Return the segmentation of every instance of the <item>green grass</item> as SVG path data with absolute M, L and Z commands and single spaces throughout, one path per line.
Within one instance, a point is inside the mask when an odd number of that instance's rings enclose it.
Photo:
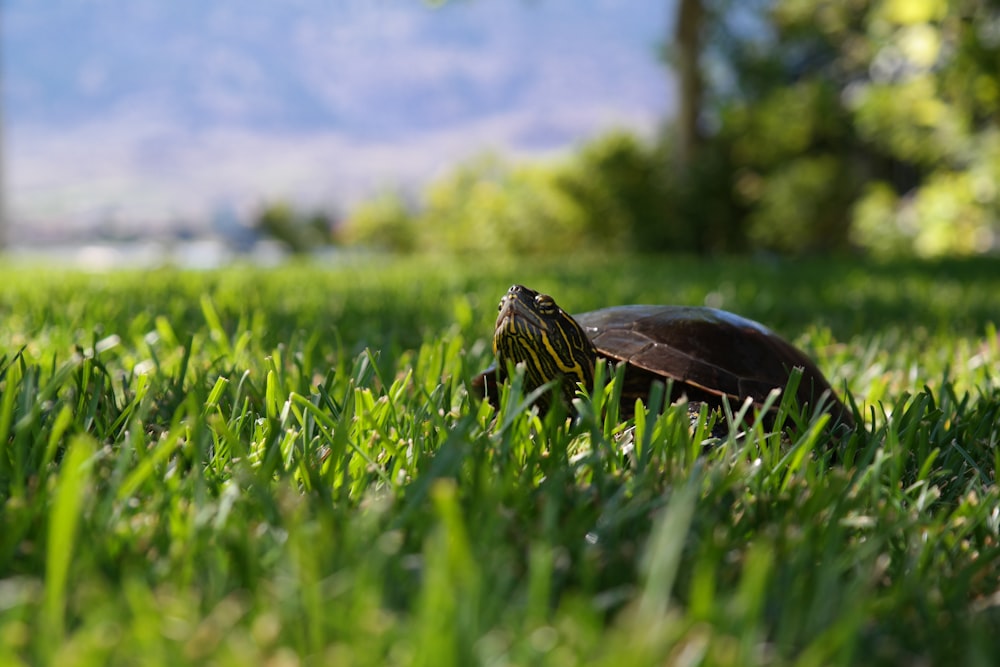
M 999 664 L 1000 653 L 1000 497 L 995 480 L 1000 447 L 1000 265 L 995 261 L 876 265 L 840 261 L 785 262 L 594 259 L 571 262 L 507 263 L 356 260 L 338 266 L 87 274 L 27 267 L 0 268 L 0 664 L 700 665 Z M 499 296 L 515 280 L 549 292 L 570 311 L 631 302 L 711 303 L 766 322 L 808 351 L 866 417 L 866 425 L 834 444 L 815 421 L 784 439 L 757 426 L 744 439 L 731 435 L 704 449 L 682 405 L 635 419 L 635 455 L 623 456 L 617 436 L 627 426 L 600 416 L 608 396 L 598 392 L 576 423 L 530 413 L 515 382 L 498 413 L 468 398 L 464 382 L 490 361 L 489 338 Z

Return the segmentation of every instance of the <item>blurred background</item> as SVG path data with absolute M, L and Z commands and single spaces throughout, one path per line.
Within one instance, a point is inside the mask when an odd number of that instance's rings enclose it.
M 471 0 L 439 2 L 357 0 L 237 1 L 0 0 L 0 126 L 2 130 L 2 237 L 9 259 L 44 257 L 96 265 L 174 263 L 207 267 L 245 256 L 275 262 L 291 253 L 351 251 L 552 254 L 607 252 L 862 254 L 876 257 L 996 254 L 1000 244 L 1000 3 L 992 0 Z

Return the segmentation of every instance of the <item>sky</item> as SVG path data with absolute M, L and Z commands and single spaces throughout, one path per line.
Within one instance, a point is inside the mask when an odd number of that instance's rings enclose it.
M 246 213 L 268 201 L 283 200 L 342 213 L 363 198 L 389 188 L 413 189 L 445 173 L 460 161 L 490 150 L 519 160 L 559 155 L 604 130 L 624 126 L 649 135 L 672 109 L 671 79 L 657 55 L 669 24 L 668 3 L 658 0 L 459 0 L 437 9 L 417 0 L 0 0 L 0 31 L 6 206 L 13 236 L 34 237 L 110 224 L 126 229 L 148 229 L 207 219 L 221 208 Z

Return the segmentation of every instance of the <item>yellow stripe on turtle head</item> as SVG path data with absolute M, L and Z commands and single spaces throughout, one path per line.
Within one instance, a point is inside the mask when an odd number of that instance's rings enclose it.
M 577 382 L 589 388 L 593 381 L 593 369 L 596 358 L 596 351 L 585 332 L 575 320 L 558 307 L 551 298 L 520 286 L 514 286 L 501 302 L 493 344 L 501 369 L 509 362 L 525 364 L 531 390 L 558 378 L 563 378 L 563 395 L 568 402 L 575 393 Z

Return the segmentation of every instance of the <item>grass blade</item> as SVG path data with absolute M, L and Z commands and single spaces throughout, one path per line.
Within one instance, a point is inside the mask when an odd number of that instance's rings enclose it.
M 49 517 L 46 557 L 45 603 L 44 608 L 46 634 L 43 647 L 47 652 L 62 644 L 65 632 L 65 615 L 68 579 L 74 556 L 76 537 L 81 518 L 90 471 L 90 461 L 95 449 L 92 439 L 83 434 L 72 439 L 62 463 L 56 486 L 54 502 Z

